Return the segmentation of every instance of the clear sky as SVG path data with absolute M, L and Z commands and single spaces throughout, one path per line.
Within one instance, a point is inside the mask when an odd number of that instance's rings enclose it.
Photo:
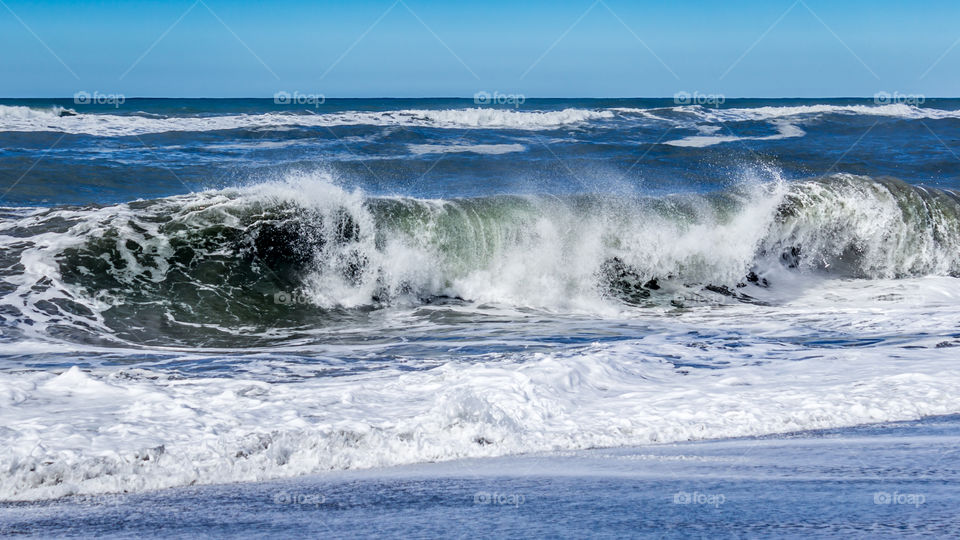
M 287 1 L 266 2 L 207 0 L 85 2 L 0 0 L 0 97 L 68 97 L 79 91 L 162 97 L 269 97 L 278 91 L 324 94 L 328 97 L 470 96 L 479 91 L 524 94 L 529 97 L 669 97 L 680 91 L 763 97 L 871 96 L 880 91 L 946 96 L 960 96 L 960 1 L 796 0 L 684 2 L 607 0 L 509 2 L 505 1 L 441 2 L 423 0 Z

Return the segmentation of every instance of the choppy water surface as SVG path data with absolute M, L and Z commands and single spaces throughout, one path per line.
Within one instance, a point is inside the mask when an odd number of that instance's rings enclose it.
M 128 100 L 121 109 L 8 99 L 0 110 L 0 346 L 0 499 L 22 499 L 295 476 L 318 471 L 504 454 L 775 433 L 958 413 L 960 292 L 960 176 L 953 143 L 960 135 L 960 101 L 875 105 L 866 101 L 731 101 L 721 108 L 676 106 L 663 100 L 530 100 L 521 108 L 480 108 L 459 100 L 341 100 L 303 111 L 258 100 Z

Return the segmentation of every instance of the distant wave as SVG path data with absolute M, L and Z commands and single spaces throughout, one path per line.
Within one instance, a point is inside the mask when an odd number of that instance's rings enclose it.
M 674 111 L 689 113 L 709 122 L 755 121 L 815 115 L 832 114 L 888 117 L 910 119 L 937 119 L 960 118 L 960 110 L 946 110 L 898 103 L 885 105 L 830 105 L 826 104 L 793 106 L 767 106 L 751 108 L 711 108 L 699 106 L 689 106 L 675 107 Z
M 316 114 L 271 113 L 194 117 L 178 117 L 158 118 L 154 116 L 103 114 L 82 114 L 74 116 L 60 116 L 61 109 L 37 109 L 19 106 L 0 106 L 0 131 L 49 131 L 100 136 L 126 136 L 170 132 L 196 132 L 239 129 L 357 125 L 425 127 L 471 129 L 475 128 L 532 130 L 553 129 L 578 124 L 592 120 L 614 118 L 614 113 L 605 110 L 568 109 L 553 111 L 522 111 L 482 108 L 435 110 L 356 111 Z
M 770 106 L 750 108 L 711 108 L 699 106 L 642 109 L 634 108 L 586 109 L 573 108 L 551 111 L 527 111 L 485 108 L 403 110 L 385 111 L 349 111 L 313 114 L 301 112 L 276 112 L 257 114 L 161 117 L 154 114 L 138 113 L 125 115 L 104 113 L 76 114 L 61 107 L 35 108 L 20 106 L 0 106 L 0 131 L 47 131 L 98 136 L 126 136 L 170 132 L 200 132 L 239 129 L 289 129 L 299 127 L 326 127 L 354 125 L 424 127 L 458 129 L 511 129 L 531 131 L 556 129 L 583 125 L 589 122 L 637 118 L 670 122 L 687 128 L 694 122 L 712 123 L 746 121 L 788 120 L 794 125 L 803 118 L 827 114 L 877 116 L 908 119 L 960 119 L 960 111 L 939 109 L 901 104 L 879 105 L 824 105 Z M 686 146 L 707 146 L 710 140 L 691 138 Z M 788 128 L 792 134 L 784 136 L 799 136 L 794 128 Z M 679 114 L 689 117 L 670 117 Z

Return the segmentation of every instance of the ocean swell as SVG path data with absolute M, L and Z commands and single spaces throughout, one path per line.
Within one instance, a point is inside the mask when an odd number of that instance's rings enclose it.
M 98 136 L 131 136 L 170 132 L 198 132 L 244 129 L 304 127 L 327 127 L 361 125 L 449 128 L 454 129 L 491 129 L 546 130 L 578 125 L 588 121 L 613 118 L 614 114 L 609 111 L 567 108 L 563 110 L 543 111 L 520 111 L 486 108 L 400 110 L 382 111 L 350 111 L 325 113 L 275 112 L 256 114 L 159 117 L 141 114 L 63 114 L 64 109 L 59 107 L 42 109 L 0 105 L 0 131 L 21 131 L 26 132 L 47 131 Z
M 11 325 L 31 331 L 119 336 L 137 343 L 167 343 L 196 334 L 194 325 L 227 333 L 223 339 L 234 339 L 235 328 L 297 325 L 310 313 L 332 316 L 339 311 L 446 301 L 489 303 L 554 311 L 600 312 L 677 304 L 677 295 L 707 292 L 750 303 L 761 289 L 774 289 L 795 276 L 870 279 L 960 275 L 960 203 L 955 192 L 910 186 L 897 180 L 840 175 L 809 181 L 749 183 L 716 193 L 655 198 L 604 195 L 538 196 L 499 196 L 443 200 L 369 196 L 345 190 L 315 175 L 295 174 L 283 181 L 106 207 L 85 207 L 22 211 L 0 231 L 7 271 L 2 271 L 4 315 Z M 143 326 L 141 306 L 151 306 L 156 324 Z

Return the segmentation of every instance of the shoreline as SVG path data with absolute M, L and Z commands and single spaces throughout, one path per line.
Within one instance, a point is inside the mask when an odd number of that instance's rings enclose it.
M 376 469 L 338 471 L 286 480 L 176 488 L 134 494 L 82 496 L 36 502 L 0 503 L 0 535 L 129 537 L 142 535 L 231 537 L 249 535 L 276 537 L 304 534 L 367 536 L 471 536 L 484 534 L 569 537 L 590 533 L 601 537 L 644 536 L 656 537 L 790 535 L 847 536 L 958 535 L 960 528 L 954 517 L 960 495 L 960 415 L 769 436 L 460 460 Z

